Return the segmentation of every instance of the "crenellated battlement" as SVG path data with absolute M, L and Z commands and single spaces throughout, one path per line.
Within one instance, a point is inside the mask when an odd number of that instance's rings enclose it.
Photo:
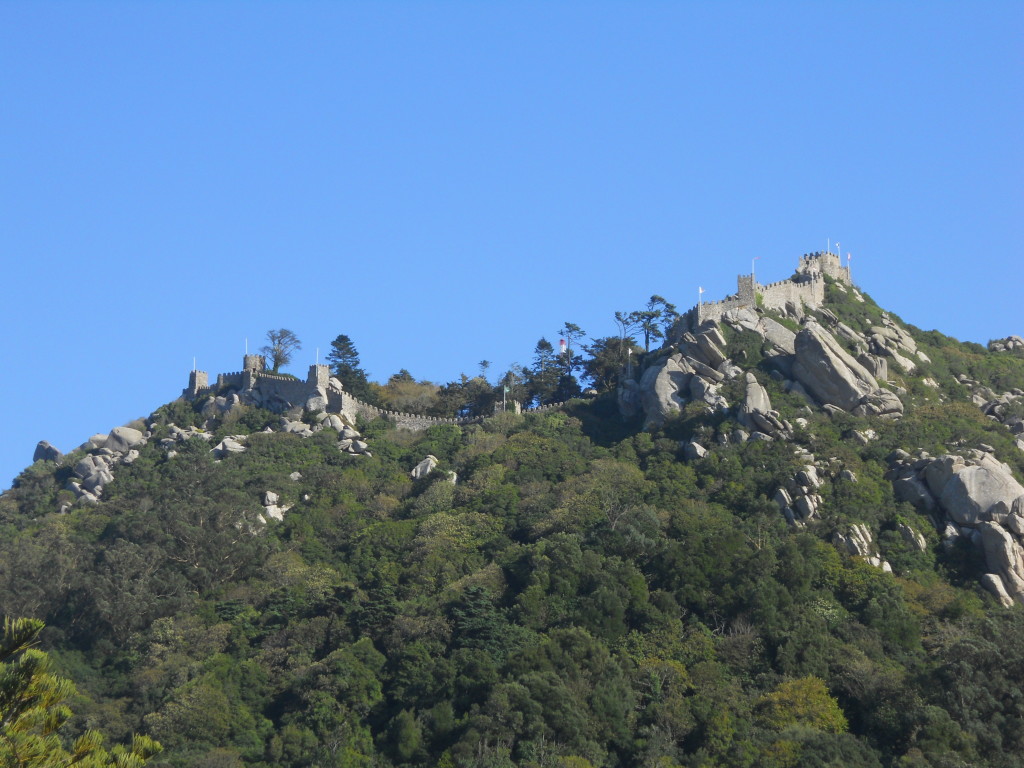
M 353 424 L 360 417 L 371 420 L 382 416 L 400 428 L 417 431 L 443 424 L 463 426 L 482 422 L 483 417 L 441 417 L 382 409 L 364 402 L 330 384 L 330 371 L 327 365 L 311 365 L 306 380 L 266 372 L 262 356 L 246 355 L 243 371 L 217 374 L 216 386 L 209 386 L 207 372 L 190 371 L 189 387 L 182 391 L 185 400 L 194 400 L 204 395 L 219 393 L 232 389 L 243 398 L 242 402 L 258 405 L 280 413 L 296 406 L 342 414 Z M 539 406 L 523 412 L 542 412 L 563 407 L 565 402 Z
M 246 354 L 243 359 L 243 368 L 246 370 L 255 370 L 260 372 L 264 372 L 266 368 L 266 361 L 264 355 L 254 355 Z
M 736 309 L 760 306 L 797 316 L 802 315 L 804 307 L 813 308 L 821 306 L 825 296 L 825 276 L 852 286 L 849 267 L 843 267 L 838 255 L 828 252 L 814 252 L 800 256 L 795 276 L 788 279 L 764 284 L 758 283 L 754 275 L 737 275 L 737 293 L 717 301 L 702 302 L 684 313 L 693 328 L 709 320 L 719 321 L 726 312 Z
M 810 276 L 817 275 L 826 275 L 845 284 L 852 285 L 849 266 L 842 266 L 841 255 L 819 251 L 802 255 L 797 270 L 798 274 Z
M 208 373 L 204 371 L 192 370 L 189 376 L 189 382 L 188 387 L 184 392 L 191 392 L 194 396 L 197 392 L 210 389 L 208 381 Z

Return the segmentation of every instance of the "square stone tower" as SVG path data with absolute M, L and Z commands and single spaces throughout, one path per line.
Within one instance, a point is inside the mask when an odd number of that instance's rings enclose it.
M 266 363 L 264 355 L 252 355 L 246 354 L 243 359 L 243 371 L 249 371 L 264 372 L 266 368 Z

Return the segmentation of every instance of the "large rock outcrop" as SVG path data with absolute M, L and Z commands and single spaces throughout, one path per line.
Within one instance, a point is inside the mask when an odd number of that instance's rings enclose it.
M 410 475 L 414 480 L 420 480 L 425 478 L 438 466 L 438 459 L 434 456 L 429 454 L 411 470 Z
M 645 428 L 660 427 L 670 415 L 677 412 L 688 402 L 691 382 L 694 372 L 693 368 L 678 353 L 667 358 L 661 363 L 648 368 L 641 377 L 638 388 L 640 404 L 645 416 Z
M 766 341 L 770 342 L 776 349 L 785 354 L 794 354 L 796 334 L 778 322 L 767 316 L 763 316 L 759 319 L 758 326 L 759 331 Z
M 795 350 L 795 333 L 777 321 L 750 308 L 739 308 L 725 312 L 722 320 L 738 331 L 750 331 L 757 334 L 771 345 L 776 355 L 792 355 Z
M 59 461 L 63 454 L 49 442 L 44 440 L 38 443 L 34 452 L 33 458 L 33 462 L 40 461 Z
M 795 334 L 779 322 L 748 308 L 726 312 L 722 320 L 737 330 L 757 333 L 765 342 L 765 350 L 775 369 L 786 378 L 786 390 L 798 392 L 821 404 L 839 408 L 863 416 L 899 417 L 904 407 L 896 393 L 880 388 L 873 374 L 845 350 L 828 331 L 813 321 L 799 333 Z M 619 388 L 619 409 L 627 419 L 642 411 L 646 429 L 657 428 L 689 402 L 702 402 L 713 409 L 724 410 L 730 406 L 719 391 L 721 383 L 743 373 L 724 353 L 725 341 L 717 324 L 705 324 L 696 333 L 682 332 L 676 343 L 677 351 L 650 364 L 637 380 L 625 380 Z M 747 437 L 786 437 L 791 430 L 772 409 L 765 390 L 755 381 L 748 386 L 746 400 L 738 415 L 743 425 L 755 431 Z
M 793 365 L 793 375 L 813 397 L 823 404 L 829 404 L 850 412 L 861 403 L 862 399 L 878 390 L 877 382 L 870 372 L 845 351 L 826 330 L 815 324 L 811 324 L 795 335 L 795 357 Z
M 853 556 L 862 557 L 870 564 L 887 572 L 892 572 L 891 565 L 883 559 L 879 553 L 869 529 L 862 523 L 851 525 L 846 534 L 838 532 L 833 534 L 833 543 L 840 549 Z
M 133 428 L 123 427 L 115 427 L 110 433 L 104 447 L 112 451 L 119 452 L 124 452 L 145 442 L 145 436 L 141 431 Z
M 951 519 L 959 525 L 977 526 L 986 516 L 999 502 L 1005 504 L 1008 510 L 1017 498 L 1024 497 L 1024 487 L 1014 479 L 1008 468 L 989 455 L 985 453 L 977 465 L 967 466 L 952 475 L 944 485 L 939 498 L 939 504 Z
M 751 372 L 746 372 L 745 377 L 745 398 L 738 417 L 741 424 L 752 429 L 772 437 L 783 438 L 791 437 L 792 429 L 789 423 L 781 419 L 779 413 L 773 410 L 768 393 Z
M 891 467 L 887 476 L 892 482 L 897 498 L 909 502 L 925 515 L 940 509 L 944 519 L 934 521 L 942 531 L 946 546 L 951 546 L 959 539 L 968 541 L 984 553 L 987 572 L 980 582 L 1007 608 L 1015 602 L 1024 603 L 1024 489 L 1008 467 L 985 451 L 977 450 L 966 456 L 946 454 L 935 458 L 921 452 L 916 459 L 901 450 L 890 456 Z
M 993 340 L 989 342 L 988 347 L 989 351 L 998 352 L 1024 350 L 1024 340 L 1020 336 L 1012 335 L 1003 339 Z
M 643 412 L 645 429 L 657 428 L 689 402 L 701 402 L 712 409 L 725 410 L 730 406 L 718 390 L 724 380 L 738 376 L 741 372 L 725 354 L 726 341 L 717 325 L 708 322 L 695 333 L 683 330 L 676 339 L 673 352 L 652 361 L 643 371 L 638 380 L 628 379 L 621 383 L 618 392 L 619 410 L 626 419 Z
M 880 416 L 888 418 L 897 418 L 903 414 L 903 404 L 895 393 L 880 387 L 871 371 L 847 352 L 830 333 L 816 323 L 811 323 L 796 335 L 792 376 L 808 394 L 820 403 L 842 409 L 860 416 Z

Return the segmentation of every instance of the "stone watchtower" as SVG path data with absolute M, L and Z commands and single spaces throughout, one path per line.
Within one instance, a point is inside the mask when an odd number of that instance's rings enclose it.
M 756 289 L 757 285 L 755 277 L 752 273 L 751 275 L 737 275 L 737 297 L 744 306 L 754 306 L 756 302 Z
M 246 354 L 243 359 L 243 370 L 249 370 L 259 372 L 264 372 L 266 368 L 266 363 L 264 355 L 255 355 Z
M 807 278 L 812 278 L 822 275 L 826 275 L 838 281 L 848 285 L 852 285 L 849 267 L 843 267 L 840 255 L 821 251 L 803 255 L 800 259 L 797 272 Z
M 188 387 L 184 390 L 183 395 L 187 398 L 192 399 L 196 397 L 199 391 L 209 387 L 208 373 L 204 371 L 192 370 L 189 375 L 189 380 Z

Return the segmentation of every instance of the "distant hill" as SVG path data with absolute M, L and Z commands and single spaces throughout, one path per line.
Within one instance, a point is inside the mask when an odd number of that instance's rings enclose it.
M 832 254 L 807 254 L 791 279 L 765 285 L 741 275 L 736 295 L 680 313 L 662 300 L 622 320 L 623 337 L 539 348 L 534 366 L 494 384 L 480 377 L 431 388 L 403 377 L 353 393 L 330 369 L 314 366 L 306 380 L 269 375 L 255 357 L 219 379 L 193 373 L 183 397 L 64 456 L 46 443 L 0 501 L 0 611 L 44 620 L 43 645 L 80 690 L 67 738 L 94 727 L 121 741 L 143 732 L 165 746 L 150 766 L 892 766 L 896 768 L 1017 767 L 1024 744 L 1024 341 L 1011 336 L 982 347 L 908 325 L 857 287 Z

